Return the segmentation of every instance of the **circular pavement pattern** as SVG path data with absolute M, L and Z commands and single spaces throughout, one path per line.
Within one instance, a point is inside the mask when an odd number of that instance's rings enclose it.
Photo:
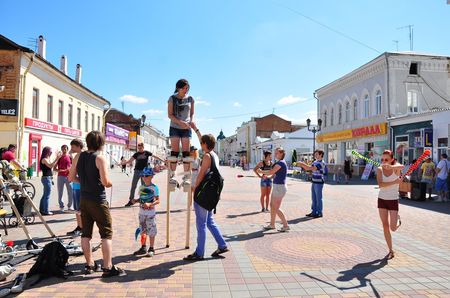
M 249 240 L 246 245 L 247 250 L 255 256 L 277 263 L 301 266 L 334 266 L 341 266 L 345 264 L 351 264 L 369 262 L 379 258 L 383 258 L 387 252 L 387 248 L 367 238 L 357 237 L 343 233 L 335 232 L 307 232 L 309 231 L 295 232 L 292 231 L 288 233 L 278 234 Z

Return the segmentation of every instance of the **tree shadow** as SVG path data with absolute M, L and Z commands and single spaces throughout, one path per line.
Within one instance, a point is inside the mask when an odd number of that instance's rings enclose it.
M 362 263 L 358 264 L 351 268 L 351 269 L 339 272 L 342 275 L 337 278 L 337 281 L 342 282 L 349 282 L 354 279 L 358 280 L 359 284 L 354 286 L 348 287 L 339 287 L 333 284 L 313 276 L 306 273 L 300 273 L 312 279 L 316 280 L 343 291 L 353 289 L 365 287 L 369 284 L 372 289 L 374 296 L 378 298 L 381 297 L 374 285 L 371 283 L 371 279 L 367 278 L 367 276 L 376 271 L 382 268 L 388 264 L 388 260 L 386 257 L 382 259 L 377 259 L 370 262 Z
M 234 218 L 248 216 L 255 215 L 263 212 L 256 211 L 255 212 L 245 213 L 233 215 L 227 215 L 227 218 Z

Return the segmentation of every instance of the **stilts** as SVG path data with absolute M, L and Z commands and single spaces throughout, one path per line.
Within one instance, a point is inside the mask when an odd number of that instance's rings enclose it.
M 187 197 L 186 224 L 186 232 L 185 249 L 189 249 L 190 239 L 190 220 L 192 201 L 192 187 L 191 183 L 192 171 L 192 166 L 193 158 L 191 157 L 187 157 L 183 159 L 183 163 L 185 163 L 189 164 L 188 170 L 183 177 L 184 182 L 183 180 L 182 187 L 183 185 L 183 191 L 187 193 Z

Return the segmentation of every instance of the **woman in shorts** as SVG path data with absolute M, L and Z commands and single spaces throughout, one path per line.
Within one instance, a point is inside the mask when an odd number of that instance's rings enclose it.
M 261 208 L 262 208 L 261 212 L 269 212 L 268 208 L 271 190 L 272 188 L 272 179 L 267 176 L 263 174 L 258 173 L 259 169 L 263 171 L 268 171 L 272 169 L 272 163 L 271 159 L 272 155 L 270 151 L 264 151 L 264 159 L 255 166 L 254 171 L 257 176 L 261 178 L 260 184 L 261 188 L 261 194 L 260 198 Z

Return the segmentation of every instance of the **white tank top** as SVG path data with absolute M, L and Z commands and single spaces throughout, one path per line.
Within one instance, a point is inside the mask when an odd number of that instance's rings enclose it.
M 399 184 L 395 184 L 387 187 L 380 187 L 378 198 L 385 200 L 398 200 L 399 192 Z M 389 176 L 385 176 L 383 170 L 381 169 L 382 178 L 382 182 L 392 182 L 398 179 L 400 177 L 394 172 Z

